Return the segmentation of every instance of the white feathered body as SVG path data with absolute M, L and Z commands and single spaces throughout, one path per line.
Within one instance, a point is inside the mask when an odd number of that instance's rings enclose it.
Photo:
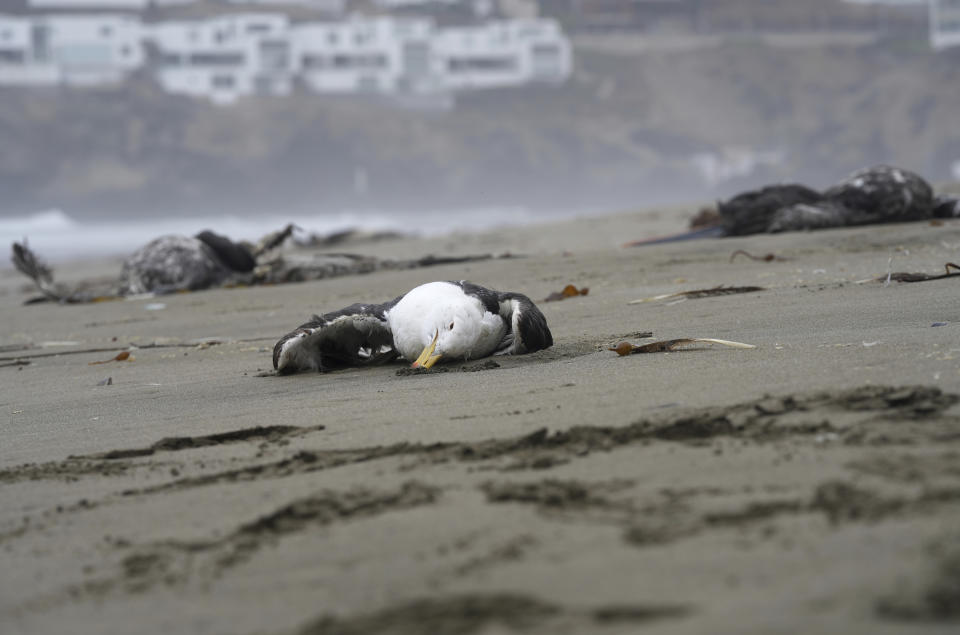
M 468 359 L 485 357 L 496 351 L 508 332 L 508 325 L 499 315 L 488 312 L 478 298 L 468 295 L 458 286 L 445 282 L 432 282 L 414 288 L 385 314 L 392 333 L 395 349 L 404 359 L 414 361 L 438 334 L 437 353 L 448 359 Z

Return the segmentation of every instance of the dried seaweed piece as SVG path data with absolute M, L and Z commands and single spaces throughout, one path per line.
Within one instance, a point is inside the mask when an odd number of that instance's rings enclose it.
M 717 287 L 666 294 L 633 300 L 627 304 L 636 304 L 650 302 L 672 298 L 684 298 L 695 299 L 699 298 L 746 293 L 766 290 L 763 287 L 753 286 L 729 287 L 721 285 Z
M 731 255 L 730 260 L 731 264 L 738 255 L 742 255 L 752 260 L 757 261 L 771 262 L 774 261 L 781 262 L 786 261 L 789 259 L 777 255 L 773 253 L 768 253 L 762 256 L 756 256 L 742 249 L 734 251 Z
M 960 276 L 960 265 L 948 261 L 945 265 L 945 274 L 934 275 L 923 273 L 900 272 L 890 273 L 874 280 L 886 283 L 890 281 L 905 282 L 918 282 L 936 280 Z M 951 273 L 951 268 L 958 271 Z
M 713 343 L 735 348 L 751 349 L 757 347 L 754 345 L 732 341 L 710 338 L 681 338 L 669 340 L 659 341 L 639 346 L 632 345 L 628 342 L 622 342 L 615 347 L 608 349 L 617 352 L 618 355 L 623 356 L 632 354 L 645 353 L 668 352 L 677 350 L 681 346 L 694 343 Z
M 115 361 L 134 361 L 135 357 L 131 355 L 130 351 L 122 351 L 113 358 L 106 360 L 90 362 L 88 365 L 92 365 L 109 363 Z
M 689 230 L 695 230 L 714 227 L 722 224 L 722 217 L 715 207 L 702 207 L 694 217 L 689 221 Z
M 561 292 L 554 292 L 550 294 L 545 298 L 544 302 L 564 300 L 568 298 L 582 295 L 584 296 L 589 293 L 589 288 L 585 287 L 578 289 L 574 284 L 567 284 Z

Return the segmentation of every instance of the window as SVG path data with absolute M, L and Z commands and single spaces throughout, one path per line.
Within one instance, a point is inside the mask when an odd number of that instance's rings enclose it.
M 541 44 L 532 47 L 532 59 L 534 66 L 541 67 L 550 67 L 558 65 L 560 60 L 560 47 L 556 45 Z
M 385 55 L 379 54 L 365 54 L 351 55 L 339 54 L 331 57 L 331 64 L 334 68 L 343 69 L 364 68 L 368 69 L 385 67 L 387 62 Z
M 33 59 L 37 62 L 48 62 L 50 59 L 50 36 L 53 31 L 51 27 L 34 24 L 31 30 L 31 41 L 33 52 Z
M 544 58 L 553 58 L 559 56 L 560 49 L 558 45 L 550 44 L 541 44 L 533 46 L 532 50 L 535 57 Z
M 379 92 L 380 88 L 380 84 L 377 78 L 373 76 L 363 76 L 358 79 L 356 87 L 358 91 L 371 93 L 372 92 Z
M 245 56 L 241 53 L 227 53 L 203 52 L 201 53 L 194 53 L 189 56 L 189 64 L 196 66 L 219 66 L 242 65 L 245 60 Z
M 261 64 L 264 69 L 272 71 L 282 71 L 287 69 L 289 58 L 289 46 L 287 42 L 277 40 L 273 41 L 263 40 L 260 44 L 260 52 Z
M 215 75 L 211 77 L 211 87 L 217 89 L 229 89 L 235 87 L 235 78 L 231 75 Z
M 254 92 L 261 94 L 271 94 L 275 92 L 273 83 L 269 77 L 258 76 L 254 80 Z
M 105 25 L 100 27 L 100 32 L 101 36 L 105 38 L 109 38 L 112 34 L 112 29 L 109 25 Z
M 561 50 L 560 46 L 555 44 L 538 44 L 531 47 L 533 71 L 535 75 L 546 78 L 559 77 L 563 74 Z
M 403 51 L 404 65 L 407 75 L 423 76 L 431 73 L 431 52 L 430 45 L 425 42 L 419 42 L 409 41 L 404 44 Z
M 516 65 L 514 58 L 500 57 L 480 57 L 462 58 L 450 58 L 448 61 L 448 68 L 452 73 L 477 71 L 498 72 L 502 72 L 514 70 Z
M 308 54 L 302 56 L 301 61 L 302 67 L 306 70 L 314 70 L 326 68 L 329 65 L 326 57 L 321 55 L 314 55 Z
M 24 63 L 25 59 L 24 51 L 13 49 L 0 49 L 0 64 L 20 64 Z

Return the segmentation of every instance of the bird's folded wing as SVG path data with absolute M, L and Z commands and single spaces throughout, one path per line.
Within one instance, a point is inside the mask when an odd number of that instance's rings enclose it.
M 384 314 L 397 300 L 383 304 L 355 304 L 337 311 L 317 316 L 281 338 L 274 347 L 273 359 L 274 369 L 283 374 L 307 370 L 323 371 L 346 366 L 359 366 L 381 361 L 392 353 L 392 334 Z
M 498 293 L 499 313 L 509 324 L 509 331 L 504 341 L 504 347 L 498 352 L 502 354 L 518 354 L 529 353 L 548 348 L 553 345 L 553 339 L 545 317 L 536 305 L 526 295 L 510 292 Z

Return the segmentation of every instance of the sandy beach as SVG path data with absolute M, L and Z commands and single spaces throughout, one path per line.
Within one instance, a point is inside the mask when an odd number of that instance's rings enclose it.
M 960 603 L 960 278 L 908 283 L 874 281 L 892 271 L 943 273 L 944 262 L 960 262 L 960 220 L 621 248 L 629 240 L 681 231 L 694 209 L 627 213 L 471 234 L 338 245 L 335 249 L 390 258 L 508 252 L 519 257 L 266 287 L 229 289 L 83 305 L 22 304 L 36 294 L 13 269 L 0 269 L 0 632 L 11 633 L 634 633 L 649 627 L 664 633 L 956 633 Z M 535 354 L 440 366 L 433 372 L 407 376 L 404 364 L 279 378 L 270 366 L 273 342 L 312 315 L 358 302 L 382 302 L 428 280 L 466 279 L 540 300 L 571 282 L 590 294 L 540 305 L 554 334 L 555 346 Z M 608 347 L 687 337 L 718 338 L 754 344 L 749 351 L 701 344 L 673 352 L 620 357 Z M 117 274 L 119 260 L 56 267 L 64 282 Z M 719 286 L 762 286 L 760 291 L 711 297 L 630 301 Z M 766 262 L 730 256 L 737 250 L 783 258 Z M 124 351 L 132 359 L 97 364 Z

